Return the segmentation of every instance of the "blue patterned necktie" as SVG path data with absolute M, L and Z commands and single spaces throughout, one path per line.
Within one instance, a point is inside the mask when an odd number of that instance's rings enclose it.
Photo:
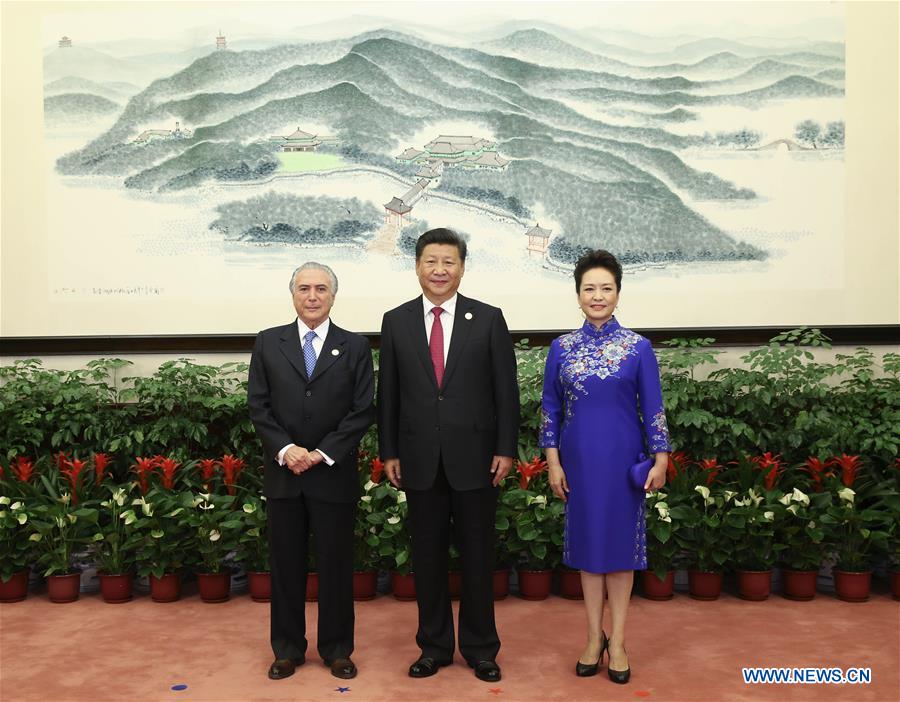
M 311 378 L 316 364 L 316 354 L 312 342 L 317 336 L 315 331 L 309 331 L 304 337 L 303 354 L 308 378 Z

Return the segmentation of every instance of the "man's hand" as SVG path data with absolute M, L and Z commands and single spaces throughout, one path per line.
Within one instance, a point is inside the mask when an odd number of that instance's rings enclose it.
M 305 448 L 293 445 L 284 453 L 284 465 L 295 474 L 299 475 L 310 467 L 309 457 L 309 453 Z
M 494 455 L 492 461 L 491 472 L 494 476 L 491 484 L 496 487 L 508 474 L 512 467 L 513 461 L 513 457 Z
M 384 470 L 390 482 L 397 488 L 401 488 L 401 475 L 400 462 L 398 458 L 385 460 Z

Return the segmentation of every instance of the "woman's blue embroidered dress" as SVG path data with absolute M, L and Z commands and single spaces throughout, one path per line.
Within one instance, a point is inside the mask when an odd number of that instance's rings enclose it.
M 614 316 L 599 329 L 587 321 L 580 329 L 553 340 L 546 363 L 542 401 L 541 448 L 557 448 L 570 490 L 567 501 L 563 562 L 570 567 L 595 573 L 646 569 L 644 492 L 631 486 L 628 475 L 630 467 L 639 460 L 639 454 L 670 451 L 657 362 L 649 340 L 619 324 Z

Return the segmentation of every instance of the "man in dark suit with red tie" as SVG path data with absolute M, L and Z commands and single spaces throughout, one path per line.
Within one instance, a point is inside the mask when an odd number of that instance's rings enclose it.
M 350 657 L 354 643 L 354 616 L 352 588 L 354 523 L 359 491 L 357 464 L 359 442 L 374 420 L 374 372 L 368 340 L 338 327 L 328 318 L 337 292 L 337 278 L 328 266 L 311 262 L 296 269 L 289 284 L 298 318 L 289 324 L 258 333 L 250 365 L 248 389 L 249 413 L 263 445 L 265 459 L 264 488 L 267 508 L 271 566 L 271 643 L 275 657 L 268 674 L 273 680 L 288 677 L 305 661 L 306 641 L 305 602 L 309 533 L 313 532 L 319 576 L 317 649 L 335 677 L 350 679 L 358 672 Z
M 380 451 L 389 480 L 406 491 L 419 619 L 416 640 L 422 655 L 408 668 L 410 677 L 428 677 L 452 662 L 455 646 L 447 573 L 451 529 L 461 557 L 463 576 L 458 633 L 460 653 L 481 681 L 496 682 L 502 677 L 496 659 L 500 644 L 494 619 L 492 574 L 494 565 L 495 517 L 499 482 L 508 474 L 517 451 L 519 401 L 514 348 L 501 310 L 457 293 L 465 269 L 466 243 L 454 230 L 440 228 L 425 232 L 416 243 L 416 271 L 423 295 L 384 314 L 379 365 L 378 408 Z

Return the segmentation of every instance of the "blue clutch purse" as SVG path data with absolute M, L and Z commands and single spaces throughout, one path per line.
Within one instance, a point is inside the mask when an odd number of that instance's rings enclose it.
M 633 487 L 638 490 L 643 491 L 650 470 L 654 463 L 654 460 L 645 456 L 642 452 L 639 456 L 639 462 L 632 465 L 629 471 L 629 475 L 630 481 Z

